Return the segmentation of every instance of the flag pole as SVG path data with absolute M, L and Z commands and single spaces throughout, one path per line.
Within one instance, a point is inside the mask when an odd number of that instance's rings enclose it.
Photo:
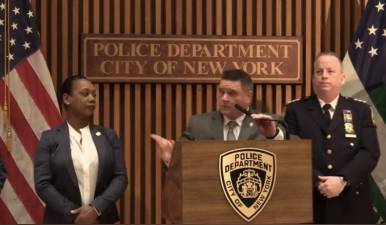
M 11 151 L 12 137 L 10 122 L 11 122 L 10 103 L 10 83 L 9 79 L 10 79 L 9 73 L 10 69 L 10 61 L 9 57 L 10 53 L 9 39 L 10 33 L 10 12 L 9 14 L 10 7 L 9 0 L 4 1 L 5 5 L 4 10 L 5 14 L 4 21 L 5 26 L 4 29 L 4 64 L 4 102 L 3 106 L 4 116 L 4 130 L 6 133 L 6 144 L 8 151 Z

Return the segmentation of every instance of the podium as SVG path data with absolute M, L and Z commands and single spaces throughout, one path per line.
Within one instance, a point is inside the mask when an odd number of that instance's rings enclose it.
M 311 140 L 288 140 L 282 141 L 266 140 L 264 141 L 184 141 L 176 143 L 171 162 L 165 179 L 163 202 L 164 214 L 172 223 L 193 224 L 237 224 L 242 223 L 259 224 L 292 223 L 312 223 L 313 210 L 312 205 L 312 171 Z M 259 212 L 248 218 L 242 216 L 239 209 L 249 209 L 261 207 Z M 272 164 L 261 161 L 265 158 L 273 158 Z M 251 204 L 253 197 L 262 201 Z M 254 165 L 258 169 L 248 169 L 247 165 Z M 223 181 L 232 177 L 233 186 L 230 181 Z M 245 171 L 235 168 L 244 168 Z

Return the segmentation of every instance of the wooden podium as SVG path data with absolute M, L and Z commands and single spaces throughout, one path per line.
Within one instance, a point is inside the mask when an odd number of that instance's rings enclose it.
M 311 140 L 294 140 L 282 141 L 268 140 L 266 141 L 237 141 L 233 142 L 217 141 L 189 141 L 177 142 L 166 178 L 164 189 L 164 197 L 163 202 L 164 214 L 172 223 L 195 224 L 229 224 L 248 223 L 255 224 L 268 223 L 272 224 L 279 223 L 311 223 L 313 214 L 312 203 L 312 177 Z M 274 153 L 276 157 L 276 171 L 275 182 L 271 196 L 260 213 L 249 222 L 243 219 L 232 207 L 223 191 L 219 173 L 219 156 L 225 152 L 238 148 L 261 149 Z

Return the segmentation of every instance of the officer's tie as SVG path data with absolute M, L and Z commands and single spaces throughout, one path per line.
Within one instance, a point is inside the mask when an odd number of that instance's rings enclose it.
M 227 141 L 231 141 L 236 140 L 236 138 L 234 132 L 234 128 L 239 125 L 234 121 L 229 121 L 227 124 L 228 128 L 227 137 Z
M 328 127 L 330 124 L 331 120 L 331 116 L 329 110 L 331 107 L 331 105 L 329 104 L 325 104 L 323 107 L 323 114 L 325 122 L 327 125 Z

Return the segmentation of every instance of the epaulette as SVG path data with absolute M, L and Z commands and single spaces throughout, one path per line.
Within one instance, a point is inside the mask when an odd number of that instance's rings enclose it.
M 346 99 L 359 102 L 363 103 L 368 104 L 366 101 L 361 99 L 349 97 L 345 97 Z
M 288 104 L 302 100 L 301 98 L 297 99 L 294 99 L 287 102 L 287 104 Z
M 354 101 L 363 102 L 361 103 L 366 103 L 367 105 L 367 102 L 366 101 L 361 99 L 353 98 Z

